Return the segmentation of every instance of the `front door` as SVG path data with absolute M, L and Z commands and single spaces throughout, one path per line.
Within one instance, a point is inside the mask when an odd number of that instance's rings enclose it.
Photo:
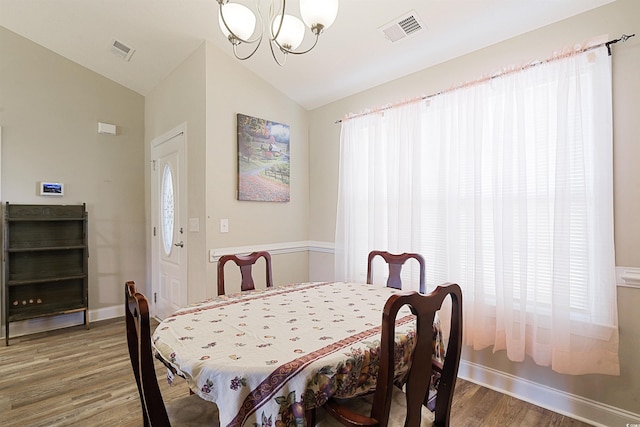
M 163 319 L 187 303 L 187 236 L 185 224 L 186 218 L 186 177 L 185 138 L 184 125 L 152 141 L 151 157 L 152 161 L 151 173 L 152 193 L 152 254 L 152 286 L 153 296 L 152 313 L 157 317 Z

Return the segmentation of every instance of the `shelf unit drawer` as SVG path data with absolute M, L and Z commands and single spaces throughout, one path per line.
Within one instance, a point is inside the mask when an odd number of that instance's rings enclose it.
M 11 233 L 9 237 L 8 246 L 9 251 L 27 250 L 43 248 L 60 248 L 84 246 L 84 232 L 82 220 L 54 221 L 11 221 Z
M 58 250 L 27 252 L 17 252 L 12 254 L 7 262 L 7 269 L 8 273 L 7 282 L 9 286 L 25 282 L 36 281 L 41 281 L 47 279 L 53 279 L 57 277 L 65 278 L 69 276 L 80 276 L 84 274 L 84 249 L 73 249 L 62 251 Z
M 9 321 L 24 320 L 56 313 L 77 311 L 86 307 L 86 297 L 84 291 L 84 286 L 83 279 L 73 279 L 61 281 L 51 282 L 46 282 L 9 287 L 8 296 Z

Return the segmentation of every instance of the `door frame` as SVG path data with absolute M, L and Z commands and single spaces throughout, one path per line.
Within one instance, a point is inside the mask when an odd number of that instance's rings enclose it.
M 187 211 L 187 141 L 187 126 L 185 122 L 169 131 L 151 140 L 150 155 L 150 160 L 151 216 L 150 244 L 151 250 L 151 276 L 150 314 L 157 318 L 157 305 L 155 301 L 155 294 L 160 291 L 159 280 L 160 280 L 159 267 L 161 228 L 158 207 L 159 202 L 158 173 L 160 173 L 157 163 L 156 149 L 164 143 L 176 138 L 181 134 L 183 135 L 183 155 L 181 161 L 178 180 L 177 191 L 179 191 L 179 212 L 184 213 L 184 218 L 180 215 L 182 223 L 186 221 Z M 188 274 L 188 233 L 183 233 L 184 246 L 182 262 L 187 266 L 181 279 L 180 300 L 175 303 L 181 307 L 186 306 L 188 299 L 188 288 L 187 284 Z

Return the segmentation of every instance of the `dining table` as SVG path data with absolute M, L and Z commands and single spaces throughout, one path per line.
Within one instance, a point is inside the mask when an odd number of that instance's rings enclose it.
M 217 403 L 221 426 L 305 426 L 307 412 L 323 405 L 329 397 L 346 398 L 367 394 L 375 389 L 379 363 L 382 311 L 387 300 L 397 289 L 368 284 L 345 282 L 308 282 L 272 287 L 219 296 L 182 308 L 160 322 L 152 337 L 155 355 L 168 367 L 168 377 L 170 381 L 176 374 L 186 380 L 191 390 L 203 399 Z M 415 318 L 406 306 L 396 319 L 395 378 L 400 385 L 409 368 L 415 333 Z M 443 360 L 444 346 L 439 332 L 436 347 L 435 358 Z

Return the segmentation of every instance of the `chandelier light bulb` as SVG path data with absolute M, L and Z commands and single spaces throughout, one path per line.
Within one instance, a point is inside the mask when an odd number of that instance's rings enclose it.
M 305 29 L 303 22 L 291 15 L 284 15 L 279 33 L 278 33 L 278 29 L 281 19 L 281 15 L 277 15 L 272 22 L 272 37 L 278 34 L 275 39 L 278 44 L 283 47 L 290 50 L 296 49 L 303 42 Z
M 250 40 L 249 39 L 255 31 L 256 22 L 256 18 L 253 12 L 247 7 L 241 4 L 235 3 L 227 3 L 222 6 L 218 15 L 220 29 L 227 38 L 235 36 L 242 41 Z M 227 26 L 231 31 L 232 35 L 227 28 Z M 222 16 L 224 16 L 224 20 L 223 22 Z M 227 25 L 225 27 L 225 21 Z
M 338 10 L 338 0 L 300 0 L 300 12 L 302 19 L 307 26 L 313 30 L 319 32 L 330 27 L 334 22 L 336 18 Z

